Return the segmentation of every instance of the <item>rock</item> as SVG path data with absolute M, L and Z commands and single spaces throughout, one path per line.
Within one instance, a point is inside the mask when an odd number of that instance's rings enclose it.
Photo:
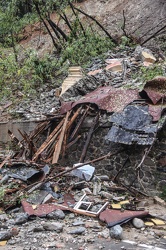
M 102 72 L 102 69 L 98 69 L 93 71 L 88 72 L 88 75 L 92 76 L 90 75 L 95 76 L 97 74 Z
M 13 236 L 11 232 L 9 231 L 0 231 L 0 241 L 8 240 Z
M 8 220 L 8 216 L 4 213 L 2 214 L 0 214 L 0 221 L 3 222 L 7 221 Z
M 123 234 L 122 236 L 123 232 L 123 228 L 119 225 L 115 225 L 117 226 L 113 226 L 112 229 L 111 227 L 109 231 L 110 237 L 118 240 L 122 240 L 123 238 Z
M 82 189 L 82 192 L 88 194 L 92 194 L 91 190 L 87 187 L 87 188 Z
M 154 63 L 144 61 L 143 64 L 145 67 L 148 67 L 152 65 Z
M 149 205 L 148 201 L 147 200 L 144 200 L 140 201 L 137 205 L 137 207 L 143 207 L 144 208 Z
M 101 226 L 98 221 L 88 221 L 85 223 L 85 227 L 88 228 L 101 229 Z
M 142 61 L 144 62 L 151 63 L 155 63 L 156 59 L 153 55 L 147 52 L 143 51 L 142 52 Z
M 97 175 L 93 177 L 93 181 L 98 181 L 96 180 L 105 181 L 109 181 L 110 180 L 109 176 L 105 175 Z
M 14 224 L 16 225 L 20 225 L 26 223 L 28 219 L 28 214 L 26 213 L 20 213 L 16 215 L 16 218 Z
M 51 219 L 64 219 L 65 217 L 65 215 L 63 211 L 59 209 L 56 210 L 48 214 L 47 217 Z
M 166 207 L 166 202 L 164 200 L 157 196 L 154 196 L 154 202 L 164 207 Z
M 98 195 L 99 191 L 100 193 L 101 187 L 101 182 L 94 182 L 93 187 L 93 193 L 94 195 Z
M 37 225 L 39 226 L 35 226 L 32 230 L 34 232 L 40 232 L 44 231 L 44 227 L 41 225 Z
M 18 235 L 20 230 L 18 229 L 20 228 L 14 227 L 13 228 L 12 227 L 10 231 L 13 236 L 14 236 Z
M 109 199 L 113 199 L 113 195 L 107 192 L 103 191 L 101 191 L 100 194 L 102 197 Z
M 73 222 L 72 225 L 74 226 L 78 226 L 85 225 L 85 223 L 84 222 L 80 220 L 77 220 Z
M 121 62 L 117 61 L 117 62 L 112 63 L 107 66 L 106 66 L 105 70 L 107 71 L 118 72 L 122 72 L 123 70 Z
M 98 237 L 99 236 L 106 239 L 109 237 L 109 230 L 108 229 L 104 229 L 104 230 L 98 233 Z
M 138 218 L 134 218 L 132 221 L 133 226 L 139 229 L 142 228 L 146 227 L 145 226 L 144 222 L 142 222 L 144 221 Z
M 69 232 L 69 234 L 79 234 L 79 235 L 84 233 L 86 229 L 84 228 L 86 227 L 79 227 Z
M 45 230 L 50 231 L 55 231 L 59 233 L 63 231 L 63 224 L 58 222 L 48 223 L 50 222 L 44 222 L 42 225 Z

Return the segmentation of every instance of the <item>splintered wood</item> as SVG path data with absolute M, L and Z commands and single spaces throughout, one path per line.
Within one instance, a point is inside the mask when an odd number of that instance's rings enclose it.
M 40 123 L 36 127 L 28 136 L 26 132 L 18 130 L 24 140 L 20 141 L 13 135 L 11 131 L 8 132 L 15 144 L 17 144 L 20 149 L 23 149 L 17 154 L 17 158 L 23 159 L 28 160 L 27 159 L 36 164 L 38 164 L 41 162 L 56 164 L 58 163 L 59 159 L 64 157 L 67 149 L 77 142 L 81 137 L 80 133 L 79 133 L 82 126 L 83 122 L 87 115 L 90 106 L 86 106 L 85 108 L 80 107 L 72 111 L 67 112 L 66 115 L 58 115 L 50 118 Z M 3 164 L 5 164 L 6 158 Z
M 59 139 L 55 146 L 54 154 L 53 155 L 52 164 L 54 164 L 58 162 L 59 157 L 63 141 L 65 134 L 66 129 L 68 120 L 70 113 L 68 112 L 65 118 L 61 133 L 59 137 Z
M 73 110 L 69 111 L 64 115 L 57 115 L 46 120 L 37 125 L 36 127 L 29 135 L 25 132 L 19 131 L 23 139 L 22 141 L 17 140 L 10 130 L 9 134 L 11 137 L 21 150 L 17 155 L 17 159 L 30 160 L 34 164 L 46 163 L 57 164 L 59 161 L 59 159 L 63 159 L 68 149 L 79 140 L 81 139 L 83 134 L 81 129 L 83 125 L 84 121 L 89 114 L 93 112 L 93 117 L 95 113 L 95 115 L 92 126 L 91 126 L 84 145 L 81 156 L 80 162 L 84 162 L 88 149 L 92 136 L 95 130 L 99 120 L 99 112 L 92 108 L 91 104 L 78 107 Z

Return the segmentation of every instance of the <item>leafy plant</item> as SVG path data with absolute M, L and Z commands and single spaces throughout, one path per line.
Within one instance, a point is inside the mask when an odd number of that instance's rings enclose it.
M 100 36 L 99 34 L 95 33 L 96 34 L 93 33 L 89 30 L 86 31 L 86 36 L 82 35 L 81 35 L 76 39 L 72 39 L 67 42 L 62 50 L 61 55 L 61 62 L 65 62 L 63 61 L 69 60 L 70 64 L 72 65 L 76 65 L 87 64 L 90 59 L 97 56 L 100 56 L 105 52 L 113 48 L 114 45 L 109 38 Z
M 36 94 L 36 89 L 40 86 L 47 81 L 51 81 L 55 77 L 55 73 L 57 65 L 57 59 L 54 58 L 47 54 L 42 57 L 44 58 L 39 58 L 36 51 L 34 50 L 27 51 L 25 57 L 21 63 L 16 63 L 14 53 L 10 51 L 10 53 L 5 50 L 1 49 L 0 52 L 0 100 L 5 97 L 11 97 L 17 95 L 17 92 L 20 91 L 22 92 L 24 97 L 28 96 L 30 94 Z
M 133 74 L 133 78 L 138 78 L 143 82 L 149 81 L 150 80 L 157 76 L 162 76 L 166 73 L 164 73 L 164 69 L 159 65 L 153 65 L 150 67 L 141 67 L 139 71 L 137 73 Z

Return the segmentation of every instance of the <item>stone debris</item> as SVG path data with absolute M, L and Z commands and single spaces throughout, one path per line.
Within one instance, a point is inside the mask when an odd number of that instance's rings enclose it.
M 123 238 L 123 228 L 119 225 L 115 225 L 117 226 L 114 226 L 109 229 L 110 237 L 115 239 L 118 240 L 122 240 Z
M 69 230 L 69 234 L 78 234 L 79 235 L 84 233 L 86 229 L 84 228 L 86 227 L 79 227 L 77 228 L 70 231 Z
M 20 131 L 21 139 L 16 137 L 12 131 L 8 131 L 15 145 L 15 150 L 9 155 L 2 156 L 2 161 L 0 167 L 0 182 L 6 193 L 2 192 L 3 200 L 0 199 L 0 210 L 8 212 L 0 215 L 0 241 L 7 241 L 7 245 L 14 246 L 18 244 L 26 249 L 51 249 L 55 248 L 70 249 L 91 249 L 92 244 L 96 244 L 95 249 L 103 249 L 106 242 L 131 238 L 129 231 L 133 229 L 135 239 L 139 239 L 138 234 L 149 240 L 153 239 L 156 244 L 158 238 L 163 240 L 165 236 L 165 220 L 153 215 L 149 216 L 148 208 L 150 204 L 146 192 L 147 177 L 154 170 L 155 164 L 151 158 L 148 145 L 152 146 L 164 124 L 165 118 L 164 114 L 165 104 L 165 77 L 159 77 L 148 82 L 143 86 L 139 79 L 132 80 L 132 75 L 145 65 L 147 67 L 156 62 L 152 52 L 139 46 L 135 51 L 129 47 L 124 51 L 108 52 L 106 60 L 94 59 L 93 63 L 85 71 L 84 76 L 80 67 L 69 68 L 69 75 L 62 84 L 61 93 L 58 85 L 48 92 L 44 86 L 40 88 L 40 97 L 32 103 L 20 103 L 16 109 L 16 113 L 27 119 L 35 118 L 41 122 L 29 133 Z M 142 145 L 143 153 L 134 171 L 131 167 L 133 158 L 132 151 L 136 144 Z M 153 197 L 156 202 L 155 206 L 162 205 L 164 210 L 165 203 L 158 197 Z M 96 131 L 102 134 L 94 141 L 99 146 L 90 145 Z M 105 155 L 101 155 L 103 142 L 109 146 Z M 106 172 L 95 166 L 102 161 L 105 165 Z M 105 141 L 102 132 L 102 128 L 107 129 L 107 140 Z M 78 156 L 76 162 L 73 156 L 74 152 Z M 128 178 L 120 177 L 126 172 Z M 158 232 L 160 227 L 161 225 L 163 232 Z M 13 228 L 13 225 L 18 225 L 18 228 Z M 109 129 L 113 130 L 110 135 Z M 143 89 L 139 91 L 140 85 Z M 21 199 L 21 204 L 17 204 Z
M 142 228 L 146 227 L 145 226 L 144 221 L 138 218 L 134 218 L 132 221 L 133 226 L 139 229 Z
M 59 219 L 63 220 L 65 217 L 65 215 L 63 211 L 59 209 L 56 210 L 48 214 L 47 217 L 50 219 Z
M 142 51 L 142 59 L 144 63 L 146 62 L 147 63 L 151 63 L 151 64 L 155 63 L 156 59 L 153 55 L 148 53 L 144 51 Z
M 26 223 L 28 219 L 28 214 L 24 213 L 18 213 L 17 215 L 16 213 L 15 224 L 16 225 L 20 225 Z
M 121 62 L 117 61 L 118 62 L 114 62 L 106 66 L 105 70 L 107 71 L 118 72 L 122 72 L 123 68 Z
M 63 224 L 58 222 L 54 222 L 50 223 L 51 222 L 46 222 L 42 224 L 43 228 L 48 231 L 56 231 L 58 233 L 62 232 L 63 230 L 64 225 Z

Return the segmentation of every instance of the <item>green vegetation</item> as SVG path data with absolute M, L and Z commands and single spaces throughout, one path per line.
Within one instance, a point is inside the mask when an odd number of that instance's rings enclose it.
M 94 22 L 94 26 L 99 25 L 98 30 L 101 29 L 102 33 L 97 31 L 97 29 L 93 29 L 92 24 L 82 23 L 79 18 L 79 10 L 71 3 L 74 1 L 66 1 L 50 0 L 49 3 L 44 1 L 38 0 L 23 1 L 19 0 L 11 0 L 7 2 L 0 0 L 0 101 L 4 98 L 13 98 L 13 100 L 18 96 L 25 98 L 30 95 L 36 94 L 38 87 L 47 82 L 52 84 L 58 75 L 66 70 L 67 61 L 71 67 L 71 65 L 85 65 L 94 57 L 100 56 L 105 52 L 111 49 L 114 45 L 113 41 L 106 31 L 95 20 L 91 19 L 91 23 Z M 52 55 L 46 54 L 39 57 L 37 51 L 31 49 L 23 50 L 19 44 L 21 37 L 23 37 L 23 30 L 26 26 L 36 22 L 36 21 L 40 21 L 42 24 L 40 28 L 42 33 L 43 30 L 49 34 L 54 46 L 54 56 Z M 51 12 L 55 12 L 57 16 L 68 28 L 68 29 L 51 19 Z M 106 34 L 102 35 L 104 31 Z
M 162 76 L 164 75 L 164 71 L 160 65 L 153 65 L 150 67 L 141 67 L 139 71 L 137 73 L 133 74 L 133 78 L 138 78 L 143 82 L 149 81 L 150 80 L 157 76 Z
M 110 39 L 106 37 L 102 37 L 97 34 L 93 34 L 91 31 L 87 30 L 86 32 L 86 36 L 81 36 L 76 40 L 74 39 L 70 41 L 65 44 L 65 48 L 63 49 L 62 50 L 61 56 L 62 62 L 68 59 L 71 65 L 87 65 L 93 57 L 99 56 L 111 49 L 112 49 L 114 45 Z

